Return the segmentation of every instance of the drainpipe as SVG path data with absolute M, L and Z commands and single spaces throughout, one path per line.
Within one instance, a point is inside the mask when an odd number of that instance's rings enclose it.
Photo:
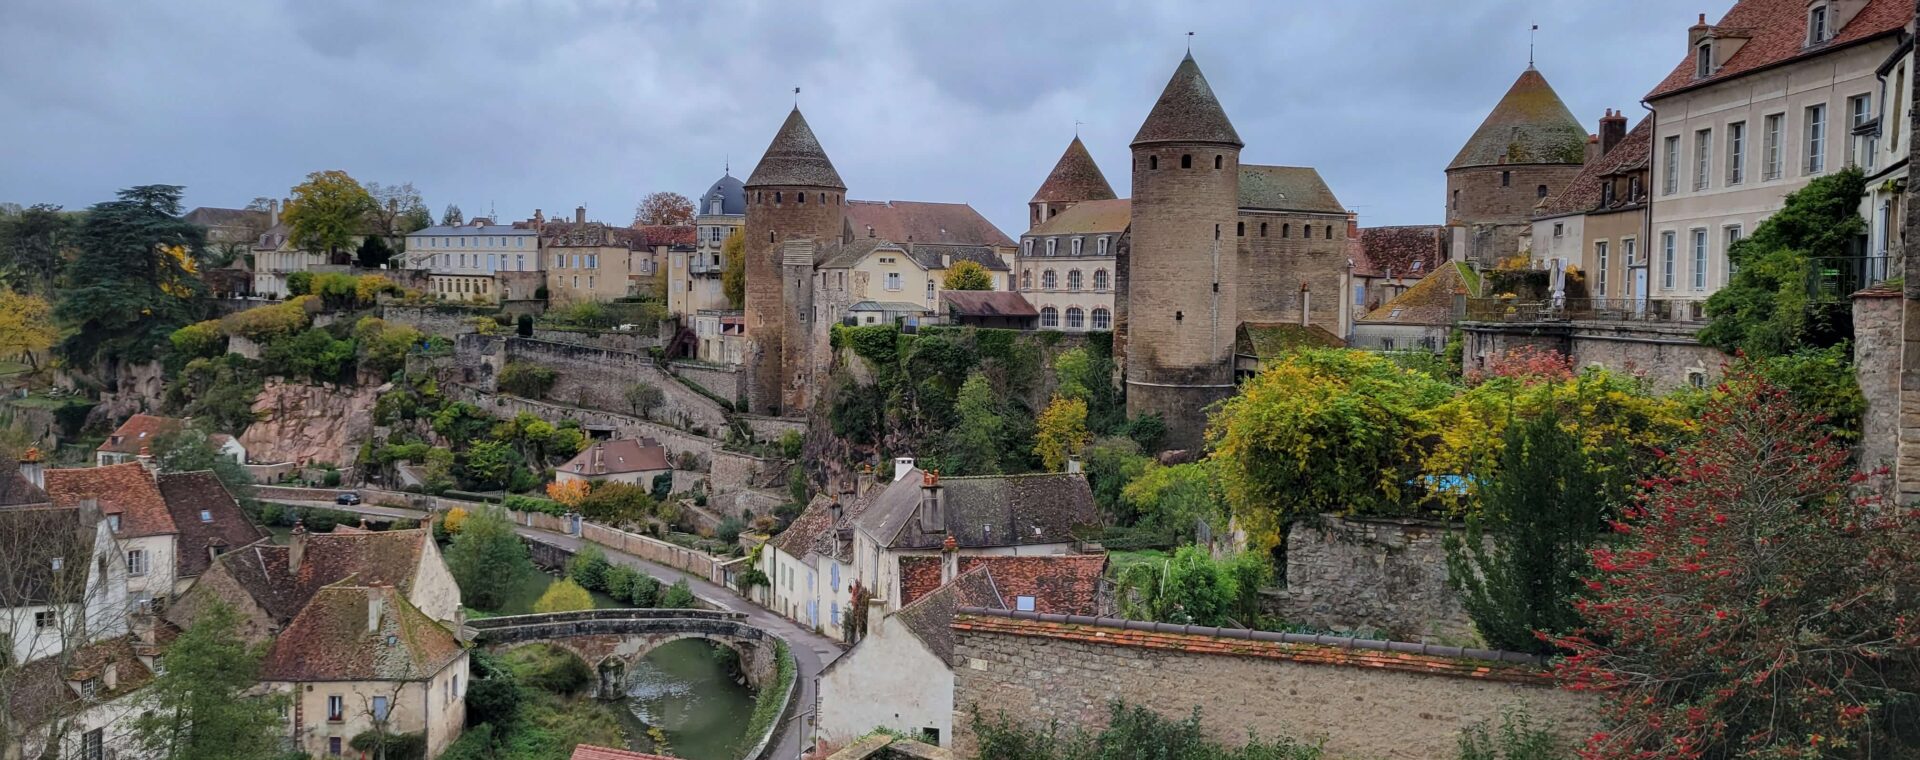
M 1655 257 L 1655 247 L 1661 243 L 1654 238 L 1653 224 L 1655 201 L 1658 195 L 1653 188 L 1655 173 L 1659 167 L 1657 152 L 1660 141 L 1658 130 L 1657 110 L 1643 98 L 1639 103 L 1647 112 L 1650 128 L 1648 147 L 1648 176 L 1642 187 L 1645 197 L 1645 210 L 1643 215 L 1642 248 L 1647 274 L 1646 293 L 1635 295 L 1647 300 L 1651 309 L 1651 292 L 1655 289 L 1656 273 L 1652 263 Z

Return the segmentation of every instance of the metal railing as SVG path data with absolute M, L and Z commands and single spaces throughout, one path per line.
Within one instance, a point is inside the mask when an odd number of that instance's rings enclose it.
M 1811 301 L 1828 303 L 1849 301 L 1852 294 L 1862 289 L 1886 280 L 1889 275 L 1889 258 L 1884 255 L 1871 256 L 1825 257 L 1809 259 L 1808 294 Z
M 1465 319 L 1472 321 L 1505 322 L 1584 321 L 1607 321 L 1685 323 L 1704 322 L 1703 301 L 1695 299 L 1609 298 L 1568 298 L 1557 301 L 1525 301 L 1496 298 L 1467 299 Z

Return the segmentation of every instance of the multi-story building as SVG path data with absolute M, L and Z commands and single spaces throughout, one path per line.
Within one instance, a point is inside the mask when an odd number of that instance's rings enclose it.
M 461 225 L 427 227 L 407 235 L 405 257 L 408 268 L 428 271 L 428 295 L 447 300 L 494 303 L 504 300 L 531 298 L 533 293 L 512 293 L 515 279 L 498 277 L 502 273 L 538 273 L 542 268 L 539 233 L 525 224 L 499 225 L 483 217 Z
M 1593 143 L 1597 154 L 1565 188 L 1538 206 L 1530 237 L 1530 259 L 1542 268 L 1577 274 L 1579 289 L 1569 289 L 1562 278 L 1562 297 L 1576 300 L 1569 307 L 1578 310 L 1589 307 L 1643 310 L 1649 307 L 1648 255 L 1645 243 L 1648 200 L 1646 183 L 1650 157 L 1651 120 L 1645 118 L 1629 132 L 1624 116 L 1609 110 Z
M 281 217 L 286 201 L 281 201 L 270 205 L 266 228 L 253 243 L 251 251 L 253 259 L 253 275 L 252 292 L 257 295 L 283 299 L 288 296 L 286 281 L 291 274 L 304 271 L 328 271 L 333 268 L 324 252 L 306 251 L 295 246 L 290 242 L 291 228 Z
M 1913 123 L 1907 116 L 1912 109 L 1915 67 L 1914 37 L 1907 35 L 1901 45 L 1875 72 L 1880 85 L 1877 91 L 1879 112 L 1871 122 L 1855 128 L 1854 140 L 1868 140 L 1872 153 L 1865 166 L 1867 190 L 1860 211 L 1868 223 L 1867 268 L 1874 277 L 1897 276 L 1903 272 L 1906 202 Z
M 645 281 L 656 279 L 653 250 L 645 244 L 643 234 L 632 228 L 587 221 L 584 207 L 577 207 L 572 223 L 547 221 L 539 225 L 540 249 L 546 265 L 546 282 L 550 303 L 561 305 L 591 301 L 602 302 L 654 292 Z
M 1112 330 L 1115 301 L 1114 276 L 1118 253 L 1129 244 L 1130 200 L 1124 199 L 1078 201 L 1061 213 L 1049 208 L 1048 219 L 1022 236 L 1016 289 L 1038 312 L 1037 328 L 1073 332 Z
M 1783 206 L 1784 198 L 1819 176 L 1856 164 L 1872 175 L 1881 156 L 1872 127 L 1884 92 L 1878 74 L 1901 45 L 1913 18 L 1912 3 L 1888 0 L 1741 0 L 1715 25 L 1701 20 L 1687 31 L 1687 56 L 1644 98 L 1654 113 L 1651 222 L 1648 247 L 1652 262 L 1650 292 L 1658 298 L 1701 302 L 1727 282 L 1730 272 L 1728 248 Z
M 666 274 L 668 311 L 688 323 L 692 315 L 705 310 L 723 310 L 729 308 L 722 285 L 722 276 L 725 270 L 724 244 L 728 236 L 741 229 L 745 223 L 746 201 L 743 183 L 728 173 L 714 183 L 697 203 L 697 214 L 694 221 L 696 236 L 694 250 L 673 252 L 668 259 Z
M 1530 65 L 1519 77 L 1447 167 L 1446 217 L 1454 235 L 1451 245 L 1454 256 L 1486 268 L 1518 254 L 1521 234 L 1529 229 L 1535 206 L 1563 189 L 1581 169 L 1587 153 L 1588 134 L 1540 72 Z

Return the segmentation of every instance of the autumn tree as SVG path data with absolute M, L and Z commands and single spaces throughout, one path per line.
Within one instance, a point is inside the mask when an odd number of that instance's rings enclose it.
M 11 290 L 0 290 L 0 355 L 21 355 L 36 370 L 39 366 L 37 354 L 52 346 L 60 337 L 52 318 L 52 308 L 44 298 L 15 292 Z
M 335 263 L 344 263 L 342 251 L 355 244 L 358 237 L 368 231 L 367 219 L 376 209 L 375 201 L 365 188 L 343 171 L 331 170 L 308 174 L 306 181 L 292 188 L 293 197 L 282 217 L 290 228 L 289 238 L 295 247 L 310 251 L 325 251 Z
M 66 213 L 58 205 L 37 204 L 0 220 L 0 265 L 13 288 L 27 292 L 47 293 L 51 290 L 65 262 L 65 255 L 77 226 L 74 216 Z
M 993 275 L 986 267 L 977 262 L 969 260 L 955 261 L 946 273 L 942 284 L 946 290 L 965 291 L 993 291 Z
M 181 186 L 149 185 L 120 190 L 118 199 L 94 205 L 73 237 L 78 253 L 66 269 L 66 284 L 53 315 L 68 330 L 59 351 L 75 365 L 102 369 L 119 360 L 145 361 L 157 357 L 173 331 L 196 320 L 205 286 L 196 275 L 195 254 L 204 244 L 204 230 L 181 219 Z
M 1912 757 L 1920 748 L 1920 617 L 1920 511 L 1896 505 L 1863 488 L 1867 478 L 1849 466 L 1849 451 L 1813 416 L 1796 407 L 1786 392 L 1752 375 L 1735 375 L 1703 413 L 1701 439 L 1674 452 L 1672 474 L 1652 480 L 1644 497 L 1613 526 L 1623 543 L 1594 551 L 1589 597 L 1576 606 L 1590 626 L 1553 642 L 1573 652 L 1555 667 L 1563 684 L 1605 696 L 1605 728 L 1589 739 L 1584 758 L 1825 758 Z
M 677 193 L 661 191 L 648 194 L 636 207 L 633 225 L 683 225 L 692 224 L 694 217 L 694 204 L 685 196 Z
M 216 602 L 205 610 L 166 650 L 165 665 L 144 692 L 143 713 L 132 721 L 133 734 L 146 753 L 175 760 L 265 760 L 282 757 L 281 710 L 288 700 L 284 694 L 258 695 L 248 693 L 257 686 L 259 666 L 265 654 L 265 644 L 249 646 L 240 635 L 241 616 L 224 603 Z
M 406 234 L 431 224 L 414 227 L 410 226 L 425 215 L 426 209 L 419 193 L 410 182 L 387 185 L 369 181 L 366 185 L 366 191 L 373 203 L 368 213 L 369 225 L 380 234 Z
M 571 512 L 579 512 L 582 504 L 590 494 L 592 489 L 590 484 L 583 480 L 562 480 L 547 484 L 545 490 L 549 498 L 565 507 Z
M 1087 403 L 1083 400 L 1056 396 L 1038 417 L 1034 437 L 1034 454 L 1040 457 L 1044 468 L 1055 473 L 1063 470 L 1069 457 L 1077 455 L 1091 438 L 1087 425 Z
M 736 229 L 723 240 L 722 255 L 724 266 L 722 274 L 723 291 L 731 309 L 742 309 L 745 301 L 746 271 L 744 232 L 740 229 Z
M 590 593 L 586 589 L 569 578 L 564 578 L 550 586 L 535 603 L 533 609 L 534 613 L 546 613 L 563 612 L 593 609 L 594 603 Z

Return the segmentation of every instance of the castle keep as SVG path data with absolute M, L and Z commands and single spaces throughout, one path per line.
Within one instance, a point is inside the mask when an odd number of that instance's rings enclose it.
M 750 376 L 750 411 L 779 413 L 803 410 L 810 400 L 807 387 L 812 318 L 812 263 L 821 245 L 840 239 L 845 225 L 845 185 L 797 107 L 789 115 L 745 185 L 747 208 L 745 225 L 746 285 L 745 326 L 752 343 L 747 360 Z

